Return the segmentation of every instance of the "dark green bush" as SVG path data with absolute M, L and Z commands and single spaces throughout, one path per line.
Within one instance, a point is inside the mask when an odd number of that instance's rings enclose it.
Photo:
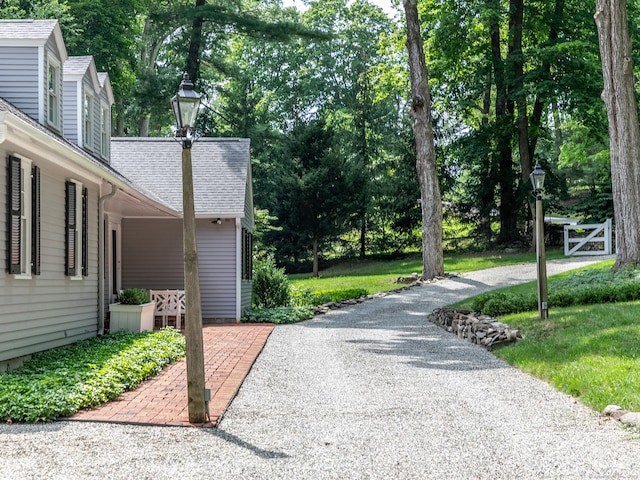
M 126 305 L 139 305 L 151 302 L 150 301 L 150 294 L 148 290 L 139 288 L 129 288 L 122 291 L 118 297 L 119 303 Z
M 263 323 L 286 324 L 291 324 L 310 319 L 314 316 L 314 312 L 312 308 L 308 307 L 281 307 L 277 308 L 254 308 L 246 309 L 241 322 L 252 323 Z
M 286 306 L 289 302 L 290 290 L 290 285 L 287 277 L 284 272 L 284 269 L 277 268 L 273 259 L 269 257 L 264 260 L 258 262 L 254 265 L 253 280 L 253 303 L 255 307 L 274 308 Z
M 482 300 L 480 308 L 476 308 L 476 303 L 473 304 L 473 310 L 478 311 L 484 314 L 492 316 L 498 316 L 518 312 L 533 310 L 537 309 L 537 298 L 526 295 L 520 295 L 501 292 L 496 292 L 493 294 L 484 294 L 487 296 Z
M 302 288 L 292 285 L 290 289 L 290 294 L 289 305 L 293 307 L 313 306 L 314 296 L 313 291 L 308 288 Z
M 580 271 L 574 274 L 554 281 L 549 284 L 549 307 L 563 307 L 640 300 L 640 275 L 637 269 L 631 268 L 617 271 L 609 268 L 597 268 Z M 498 291 L 479 295 L 472 301 L 472 310 L 492 316 L 496 316 L 525 311 L 533 311 L 537 309 L 537 293 L 525 295 Z
M 323 290 L 314 292 L 313 301 L 313 305 L 319 305 L 330 302 L 337 302 L 350 299 L 356 299 L 367 295 L 368 292 L 364 289 L 360 288 L 344 288 L 346 289 Z
M 343 300 L 354 299 L 367 295 L 367 290 L 362 288 L 351 288 L 313 291 L 305 287 L 304 289 L 292 287 L 290 294 L 290 306 L 316 306 L 332 302 L 338 302 Z

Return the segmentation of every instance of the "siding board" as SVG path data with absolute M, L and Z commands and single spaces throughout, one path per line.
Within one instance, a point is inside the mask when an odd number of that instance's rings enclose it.
M 64 182 L 66 178 L 63 172 L 54 168 L 42 158 L 29 157 L 41 170 L 42 255 L 41 274 L 30 279 L 18 279 L 4 271 L 0 276 L 0 361 L 6 360 L 74 342 L 95 335 L 97 331 L 97 277 L 98 243 L 97 234 L 98 186 L 90 184 L 85 185 L 89 188 L 89 276 L 79 280 L 71 280 L 64 276 Z M 0 185 L 6 185 L 6 151 L 0 149 Z M 0 219 L 6 219 L 6 195 L 0 195 Z M 0 234 L 4 237 L 6 226 L 4 221 L 0 221 Z M 0 251 L 0 258 L 5 264 L 6 252 L 3 247 Z
M 183 273 L 182 238 L 182 221 L 177 219 L 122 219 L 122 285 L 126 288 L 130 287 L 150 289 L 182 289 L 184 284 Z M 205 220 L 197 220 L 197 237 L 201 291 L 202 319 L 235 319 L 236 286 L 235 247 L 235 227 L 232 222 L 223 222 L 220 226 Z
M 38 77 L 39 69 L 38 47 L 20 47 L 2 46 L 0 50 L 0 70 L 2 74 L 0 78 L 0 96 L 13 104 L 35 120 L 39 120 L 39 96 L 38 89 L 39 81 Z

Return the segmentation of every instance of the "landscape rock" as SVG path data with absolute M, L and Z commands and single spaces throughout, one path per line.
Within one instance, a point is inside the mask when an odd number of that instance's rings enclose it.
M 621 407 L 617 405 L 609 405 L 604 409 L 603 413 L 608 416 L 609 416 L 615 411 L 623 410 L 622 407 Z
M 620 422 L 627 425 L 638 426 L 640 426 L 640 413 L 638 412 L 629 412 L 619 418 Z
M 433 323 L 440 326 L 461 338 L 465 338 L 474 343 L 482 346 L 490 350 L 495 345 L 517 341 L 522 338 L 521 333 L 505 324 L 497 321 L 491 317 L 474 313 L 467 310 L 452 308 L 441 308 L 433 311 L 429 316 L 429 320 Z

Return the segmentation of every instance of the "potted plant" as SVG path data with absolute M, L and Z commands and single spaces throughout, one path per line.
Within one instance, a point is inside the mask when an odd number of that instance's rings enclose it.
M 121 330 L 133 331 L 137 332 L 144 331 L 152 331 L 154 327 L 154 321 L 155 303 L 150 300 L 149 290 L 137 288 L 130 288 L 122 291 L 118 297 L 118 303 L 109 305 L 110 317 L 110 332 L 115 332 Z

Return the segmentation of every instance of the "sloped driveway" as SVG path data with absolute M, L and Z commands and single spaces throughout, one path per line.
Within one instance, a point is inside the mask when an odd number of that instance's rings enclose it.
M 640 436 L 611 422 L 540 381 L 511 368 L 481 348 L 460 340 L 426 321 L 426 315 L 432 309 L 497 286 L 535 278 L 535 268 L 529 265 L 474 273 L 437 282 L 337 311 L 297 325 L 276 327 L 218 429 L 197 429 L 61 422 L 52 425 L 0 427 L 0 478 L 63 478 L 370 479 L 525 479 L 558 478 L 566 479 L 637 478 L 640 467 Z M 548 264 L 549 273 L 572 267 L 591 260 L 572 259 Z

